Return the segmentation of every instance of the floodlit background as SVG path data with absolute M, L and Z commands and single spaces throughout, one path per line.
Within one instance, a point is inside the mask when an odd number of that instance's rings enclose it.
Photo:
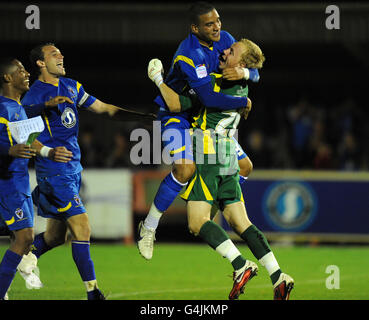
M 312 212 L 323 215 L 321 208 L 323 203 L 324 215 L 331 209 L 333 221 L 338 216 L 347 221 L 347 210 L 352 210 L 350 217 L 357 215 L 354 224 L 358 226 L 357 219 L 368 219 L 366 201 L 368 194 L 369 139 L 367 89 L 369 38 L 368 16 L 369 6 L 364 3 L 337 3 L 339 11 L 339 29 L 327 29 L 326 24 L 331 21 L 326 10 L 328 4 L 318 2 L 302 3 L 276 3 L 270 1 L 262 3 L 214 3 L 221 17 L 222 27 L 238 39 L 246 37 L 260 45 L 266 57 L 259 84 L 250 83 L 250 97 L 254 103 L 249 119 L 240 125 L 239 141 L 253 162 L 254 170 L 245 189 L 250 216 L 269 231 L 302 231 L 367 234 L 368 229 L 319 227 L 309 230 L 309 223 L 290 228 L 278 225 L 269 219 L 265 201 L 267 189 L 272 180 L 292 179 L 304 182 L 314 179 Z M 147 77 L 147 62 L 156 56 L 162 60 L 166 70 L 170 67 L 172 57 L 180 41 L 186 37 L 189 29 L 186 16 L 189 3 L 157 2 L 121 3 L 117 1 L 102 4 L 97 2 L 41 2 L 37 4 L 40 11 L 40 29 L 27 29 L 25 21 L 30 14 L 25 13 L 28 3 L 1 3 L 0 10 L 1 55 L 16 55 L 30 72 L 28 53 L 36 44 L 53 41 L 65 57 L 64 62 L 68 76 L 82 83 L 86 91 L 105 102 L 146 112 L 156 112 L 157 108 L 152 102 L 159 91 Z M 132 214 L 142 214 L 146 212 L 162 176 L 159 170 L 169 170 L 167 166 L 150 164 L 134 165 L 130 160 L 130 150 L 137 141 L 130 141 L 130 133 L 137 128 L 144 128 L 152 132 L 152 126 L 141 122 L 121 123 L 107 120 L 88 112 L 81 112 L 80 117 L 80 142 L 85 179 L 85 203 L 98 203 L 87 195 L 98 183 L 87 184 L 86 179 L 99 179 L 90 168 L 102 170 L 124 168 L 130 171 L 123 174 L 122 186 L 125 197 L 136 199 L 132 204 Z M 285 206 L 293 206 L 296 219 L 303 213 L 304 202 L 296 188 L 279 196 L 280 203 L 275 214 L 283 217 Z M 168 223 L 180 226 L 183 236 L 187 235 L 184 203 L 179 199 L 169 211 L 181 214 L 163 219 L 163 237 Z M 114 207 L 116 192 L 105 189 L 105 193 L 101 194 L 100 201 L 104 199 Z M 247 196 L 255 190 L 254 180 L 266 181 L 256 196 Z M 324 193 L 321 200 L 318 189 L 327 192 L 320 182 L 333 186 L 328 194 Z M 337 193 L 344 193 L 341 204 L 335 209 L 334 204 Z M 263 169 L 281 171 L 270 173 L 259 173 Z M 301 170 L 313 170 L 311 174 L 307 173 L 301 178 Z M 133 216 L 134 226 L 141 217 Z M 132 178 L 136 184 L 123 182 Z M 355 185 L 354 192 L 346 180 Z M 338 212 L 346 202 L 345 210 Z M 153 141 L 151 153 L 157 143 Z M 285 170 L 298 170 L 291 174 Z
M 369 244 L 369 126 L 368 89 L 369 61 L 369 4 L 362 2 L 336 2 L 340 12 L 339 29 L 326 29 L 328 3 L 317 1 L 308 2 L 252 2 L 212 1 L 221 16 L 222 29 L 228 31 L 237 39 L 244 37 L 251 39 L 261 47 L 266 58 L 259 83 L 249 85 L 253 108 L 247 121 L 241 124 L 239 130 L 239 142 L 253 162 L 254 170 L 243 188 L 246 205 L 250 219 L 265 233 L 272 244 Z M 32 3 L 1 2 L 0 7 L 0 27 L 1 55 L 18 57 L 30 72 L 28 52 L 41 42 L 53 42 L 62 52 L 68 77 L 78 80 L 88 93 L 105 102 L 145 112 L 156 112 L 157 108 L 152 101 L 159 92 L 147 76 L 147 64 L 151 58 L 160 58 L 167 71 L 178 45 L 188 34 L 189 28 L 186 18 L 187 3 L 175 2 L 111 2 L 37 1 L 40 12 L 40 30 L 30 30 L 25 27 L 26 7 Z M 130 140 L 131 131 L 138 128 L 146 128 L 153 135 L 153 127 L 150 123 L 110 121 L 83 110 L 80 114 L 80 142 L 82 157 L 84 186 L 81 194 L 91 220 L 93 239 L 133 243 L 137 224 L 146 214 L 161 180 L 169 172 L 170 167 L 156 164 L 134 165 L 130 160 L 130 150 L 136 142 Z M 178 198 L 162 219 L 157 235 L 157 244 L 165 242 L 199 242 L 187 231 L 185 203 Z M 36 219 L 36 230 L 41 232 L 45 225 L 43 219 Z M 239 240 L 223 221 L 219 220 L 235 240 Z

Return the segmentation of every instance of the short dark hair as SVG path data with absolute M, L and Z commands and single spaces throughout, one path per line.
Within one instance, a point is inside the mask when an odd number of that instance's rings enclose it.
M 211 11 L 215 9 L 215 7 L 211 4 L 206 2 L 200 1 L 201 2 L 196 2 L 191 5 L 188 11 L 188 15 L 190 24 L 194 24 L 197 25 L 199 21 L 199 16 L 210 12 Z
M 17 59 L 13 57 L 4 57 L 0 59 L 0 89 L 2 88 L 5 83 L 4 76 L 9 73 L 9 69 L 13 66 L 14 59 L 15 60 Z
M 55 44 L 51 42 L 47 42 L 34 47 L 30 52 L 30 56 L 29 56 L 31 64 L 31 66 L 39 75 L 40 73 L 39 68 L 37 64 L 37 61 L 40 60 L 44 61 L 44 54 L 42 50 L 45 46 L 55 46 Z

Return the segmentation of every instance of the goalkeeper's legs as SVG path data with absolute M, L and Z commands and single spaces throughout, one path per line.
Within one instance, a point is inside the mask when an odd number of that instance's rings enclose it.
M 226 206 L 223 214 L 225 218 L 230 225 L 236 232 L 248 245 L 253 254 L 266 269 L 270 276 L 274 289 L 274 297 L 276 298 L 285 300 L 289 298 L 289 294 L 293 287 L 294 282 L 292 278 L 282 272 L 265 236 L 256 226 L 252 224 L 248 218 L 244 203 L 242 202 L 236 202 L 238 203 L 233 203 Z
M 105 299 L 101 292 L 98 288 L 95 274 L 94 265 L 90 255 L 90 234 L 91 232 L 87 213 L 71 216 L 67 221 L 68 227 L 71 232 L 72 236 L 72 255 L 75 263 L 82 279 L 86 287 L 87 293 L 87 298 L 90 300 L 100 300 Z
M 231 263 L 234 270 L 233 275 L 234 285 L 229 295 L 229 299 L 233 300 L 238 298 L 239 295 L 244 292 L 244 287 L 249 280 L 256 275 L 258 269 L 256 264 L 253 262 L 245 259 L 224 230 L 216 223 L 210 220 L 211 205 L 204 201 L 188 201 L 187 206 L 189 228 L 191 233 L 198 235 L 216 251 L 222 256 L 228 259 Z

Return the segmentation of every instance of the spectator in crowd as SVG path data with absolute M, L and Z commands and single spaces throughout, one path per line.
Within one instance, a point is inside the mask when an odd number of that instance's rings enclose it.
M 133 166 L 133 165 L 130 159 L 129 143 L 127 137 L 122 133 L 118 131 L 114 135 L 113 142 L 114 140 L 114 145 L 112 149 L 111 148 L 111 152 L 107 157 L 105 161 L 105 167 L 112 168 L 128 168 Z
M 297 168 L 306 167 L 309 162 L 308 157 L 307 147 L 309 142 L 309 138 L 312 132 L 313 128 L 312 107 L 307 100 L 303 98 L 296 105 L 292 106 L 288 113 L 290 122 L 292 138 L 291 145 L 292 150 L 291 151 L 295 160 L 296 166 Z
M 339 169 L 344 170 L 355 170 L 359 169 L 360 163 L 360 155 L 359 151 L 357 147 L 357 142 L 355 136 L 349 131 L 344 134 L 341 143 L 338 148 L 339 160 Z
M 79 139 L 79 143 L 81 150 L 81 163 L 83 167 L 87 168 L 91 167 L 95 168 L 97 167 L 101 167 L 101 162 L 99 158 L 99 147 L 96 142 L 96 138 L 94 133 L 92 127 L 88 126 L 83 130 L 81 131 Z

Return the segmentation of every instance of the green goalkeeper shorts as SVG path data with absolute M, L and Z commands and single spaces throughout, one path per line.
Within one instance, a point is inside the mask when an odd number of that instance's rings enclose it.
M 189 182 L 185 191 L 181 196 L 185 201 L 205 201 L 212 205 L 216 204 L 222 211 L 227 204 L 243 201 L 242 192 L 239 183 L 239 168 L 237 155 L 235 151 L 233 152 L 227 152 L 226 156 L 216 157 L 217 153 L 213 154 L 206 154 L 194 152 L 194 157 L 196 164 L 196 171 L 190 182 Z M 193 142 L 195 152 L 196 148 L 196 142 Z M 227 150 L 234 150 L 231 148 L 227 148 Z M 227 143 L 234 143 L 228 140 Z

